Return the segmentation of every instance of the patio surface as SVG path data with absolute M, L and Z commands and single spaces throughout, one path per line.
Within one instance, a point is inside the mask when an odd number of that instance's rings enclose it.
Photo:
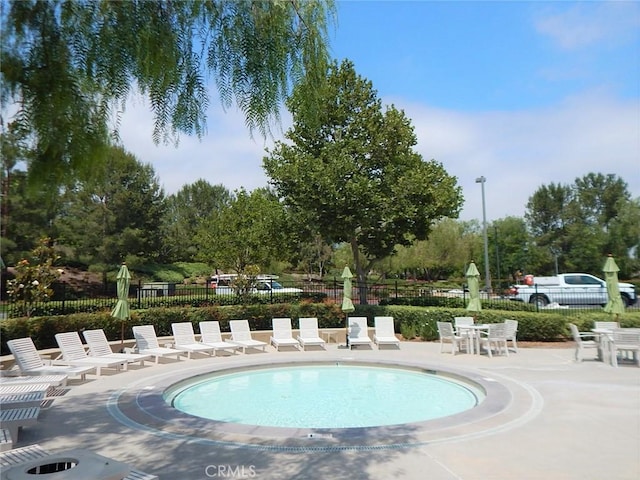
M 164 359 L 160 365 L 130 366 L 127 372 L 90 376 L 86 383 L 71 382 L 69 391 L 41 413 L 38 425 L 23 428 L 18 446 L 35 443 L 52 452 L 75 448 L 86 448 L 167 480 L 220 478 L 309 479 L 524 480 L 528 479 L 633 480 L 640 478 L 640 368 L 630 363 L 614 368 L 589 357 L 582 363 L 573 362 L 574 350 L 569 342 L 566 348 L 520 348 L 518 353 L 491 358 L 476 355 L 441 353 L 439 342 L 403 342 L 399 348 L 345 350 L 332 343 L 325 351 L 252 351 L 246 354 L 177 361 Z M 193 431 L 185 430 L 187 424 L 154 418 L 153 412 L 141 412 L 139 402 L 169 381 L 224 367 L 239 367 L 258 364 L 309 361 L 358 361 L 409 364 L 435 370 L 451 370 L 496 383 L 508 393 L 495 413 L 452 423 L 445 422 L 396 428 L 388 433 L 374 429 L 355 438 L 310 438 L 302 433 L 286 439 L 275 430 L 214 432 L 204 423 L 192 420 Z

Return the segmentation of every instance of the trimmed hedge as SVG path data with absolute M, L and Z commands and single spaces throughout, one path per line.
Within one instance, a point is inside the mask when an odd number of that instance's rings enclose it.
M 319 328 L 339 328 L 345 326 L 345 315 L 338 304 L 331 302 L 318 303 L 302 302 L 290 304 L 271 304 L 206 306 L 195 308 L 190 306 L 166 308 L 162 307 L 132 311 L 131 318 L 124 322 L 124 335 L 127 340 L 133 338 L 132 327 L 136 325 L 154 324 L 158 336 L 171 336 L 171 323 L 191 321 L 197 333 L 199 321 L 219 320 L 222 332 L 229 331 L 229 319 L 248 319 L 253 330 L 271 330 L 271 318 L 289 317 L 295 320 L 300 317 L 318 317 Z M 56 333 L 101 328 L 111 341 L 121 339 L 122 322 L 110 316 L 109 312 L 98 312 L 31 318 L 7 319 L 0 321 L 1 355 L 9 354 L 6 344 L 7 340 L 30 336 L 38 349 L 53 348 L 57 346 L 54 337 Z M 518 339 L 524 341 L 561 341 L 570 339 L 568 324 L 575 323 L 581 331 L 589 331 L 595 321 L 609 319 L 607 315 L 600 312 L 584 312 L 561 309 L 542 313 L 494 310 L 485 309 L 477 314 L 477 321 L 483 323 L 498 323 L 508 318 L 519 321 Z M 373 327 L 373 316 L 393 316 L 395 323 L 395 330 L 407 339 L 419 338 L 426 341 L 438 340 L 436 321 L 452 321 L 455 316 L 469 316 L 470 312 L 462 308 L 427 307 L 395 305 L 356 305 L 352 316 L 366 316 Z M 640 312 L 628 311 L 620 319 L 621 327 L 640 327 Z

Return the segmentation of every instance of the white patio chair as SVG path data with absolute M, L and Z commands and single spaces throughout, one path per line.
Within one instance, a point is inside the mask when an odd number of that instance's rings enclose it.
M 90 357 L 119 359 L 124 361 L 124 368 L 126 371 L 128 363 L 134 363 L 139 362 L 140 366 L 144 366 L 144 361 L 151 359 L 152 355 L 147 355 L 132 353 L 119 353 L 113 352 L 106 336 L 102 329 L 96 329 L 94 330 L 86 330 L 82 332 L 85 340 L 89 348 L 89 353 Z
M 387 316 L 376 316 L 374 319 L 374 330 L 375 328 L 373 339 L 374 343 L 378 345 L 378 349 L 382 345 L 394 345 L 400 348 L 400 342 L 396 336 L 394 326 L 394 321 L 393 317 Z
M 517 335 L 518 321 L 510 319 L 506 319 L 504 323 L 505 323 L 505 336 L 507 341 L 511 341 L 515 352 L 518 352 L 517 341 Z
M 503 350 L 506 356 L 509 356 L 506 334 L 506 327 L 505 323 L 492 323 L 494 324 L 489 324 L 487 332 L 480 332 L 481 336 L 480 340 L 481 348 L 483 344 L 487 350 L 489 358 L 493 356 L 493 350 L 494 346 L 497 354 L 498 354 Z
M 609 342 L 609 346 L 611 357 L 611 366 L 618 367 L 618 352 L 630 352 L 633 359 L 640 368 L 640 329 L 628 328 L 624 329 L 614 329 Z
M 454 317 L 454 332 L 456 336 L 463 337 L 468 339 L 469 344 L 475 340 L 476 332 L 471 329 L 460 328 L 466 326 L 474 325 L 475 321 L 474 317 L 468 316 L 463 317 Z
M 218 321 L 203 321 L 199 323 L 199 327 L 201 335 L 200 341 L 201 343 L 214 349 L 214 357 L 218 351 L 224 351 L 229 350 L 233 355 L 241 346 L 223 340 L 220 328 Z
M 368 334 L 367 317 L 348 317 L 348 342 L 351 349 L 357 345 L 369 345 L 371 348 L 374 344 Z
M 86 380 L 86 374 L 97 370 L 92 366 L 49 365 L 47 365 L 39 355 L 31 338 L 27 337 L 18 339 L 9 340 L 7 344 L 21 373 L 28 376 L 43 375 L 49 376 L 54 375 L 56 376 L 63 375 L 70 377 L 79 376 L 82 380 Z M 66 386 L 66 378 L 64 382 Z
M 475 322 L 474 317 L 468 316 L 466 317 L 454 317 L 454 321 L 455 333 L 460 336 L 462 332 L 458 330 L 458 327 L 462 325 L 474 325 Z M 463 332 L 468 332 L 468 329 Z
M 601 352 L 600 347 L 600 343 L 592 339 L 596 337 L 594 333 L 588 332 L 580 332 L 575 324 L 571 323 L 569 325 L 572 336 L 575 343 L 576 343 L 575 360 L 579 362 L 583 361 L 583 354 L 584 350 L 592 348 L 596 350 L 600 358 Z M 593 338 L 590 340 L 584 340 L 587 338 Z
M 262 348 L 263 351 L 266 351 L 267 343 L 253 339 L 251 333 L 248 320 L 231 320 L 229 323 L 232 337 L 231 342 L 239 346 L 243 349 L 243 353 L 246 353 L 246 348 Z
M 132 328 L 138 353 L 146 355 L 152 355 L 155 359 L 155 364 L 159 363 L 160 358 L 175 356 L 177 360 L 180 360 L 182 354 L 187 353 L 183 349 L 177 348 L 160 347 L 153 325 L 143 325 L 141 326 L 135 326 Z
M 445 342 L 449 341 L 452 345 L 452 351 L 451 353 L 455 355 L 457 352 L 461 351 L 461 345 L 466 344 L 466 349 L 470 348 L 468 343 L 472 341 L 469 336 L 456 336 L 452 323 L 448 322 L 437 322 L 437 326 L 441 348 L 440 353 L 443 353 Z
M 61 352 L 61 359 L 56 359 L 53 361 L 61 361 L 69 365 L 76 366 L 88 366 L 96 368 L 96 375 L 100 376 L 103 368 L 113 368 L 119 372 L 122 365 L 126 365 L 127 361 L 108 358 L 93 357 L 89 357 L 82 342 L 78 332 L 74 332 L 56 333 L 55 338 Z
M 299 332 L 297 339 L 304 351 L 306 346 L 319 346 L 326 350 L 326 342 L 319 336 L 318 321 L 317 317 L 303 317 L 299 319 Z
M 172 329 L 174 340 L 174 345 L 178 348 L 186 351 L 189 359 L 193 353 L 200 353 L 212 356 L 214 355 L 214 351 L 213 347 L 197 342 L 194 332 L 192 322 L 181 322 L 179 323 L 172 323 Z
M 299 349 L 300 345 L 298 341 L 293 338 L 291 322 L 291 318 L 272 318 L 272 334 L 270 338 L 270 343 L 276 348 L 277 352 L 281 346 L 290 346 Z

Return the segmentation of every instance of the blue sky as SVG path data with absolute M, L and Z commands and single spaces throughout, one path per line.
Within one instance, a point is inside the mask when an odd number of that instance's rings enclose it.
M 482 219 L 481 192 L 475 178 L 485 175 L 487 220 L 524 215 L 527 200 L 540 186 L 555 183 L 569 184 L 589 172 L 617 174 L 627 182 L 632 196 L 640 198 L 640 2 L 508 2 L 338 1 L 337 23 L 331 34 L 332 53 L 337 60 L 351 59 L 359 75 L 371 81 L 383 103 L 404 110 L 414 126 L 418 141 L 416 149 L 425 158 L 440 161 L 449 173 L 456 176 L 466 198 L 460 219 Z M 122 121 L 121 136 L 125 147 L 141 160 L 152 164 L 168 194 L 202 177 L 212 184 L 222 183 L 231 190 L 244 187 L 250 190 L 268 183 L 261 166 L 265 148 L 272 146 L 273 139 L 250 138 L 241 114 L 233 109 L 225 113 L 214 100 L 209 113 L 208 133 L 201 141 L 183 136 L 178 147 L 153 145 L 151 141 L 152 121 L 143 99 L 132 99 Z M 281 127 L 284 132 L 291 124 L 285 113 Z

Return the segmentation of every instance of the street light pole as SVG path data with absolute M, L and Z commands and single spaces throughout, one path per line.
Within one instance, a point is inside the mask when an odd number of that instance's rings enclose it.
M 485 271 L 485 281 L 486 291 L 488 294 L 491 293 L 491 284 L 490 271 L 488 249 L 487 225 L 486 218 L 485 193 L 484 185 L 487 179 L 483 176 L 476 178 L 475 182 L 481 184 L 482 200 L 483 224 L 484 255 Z

